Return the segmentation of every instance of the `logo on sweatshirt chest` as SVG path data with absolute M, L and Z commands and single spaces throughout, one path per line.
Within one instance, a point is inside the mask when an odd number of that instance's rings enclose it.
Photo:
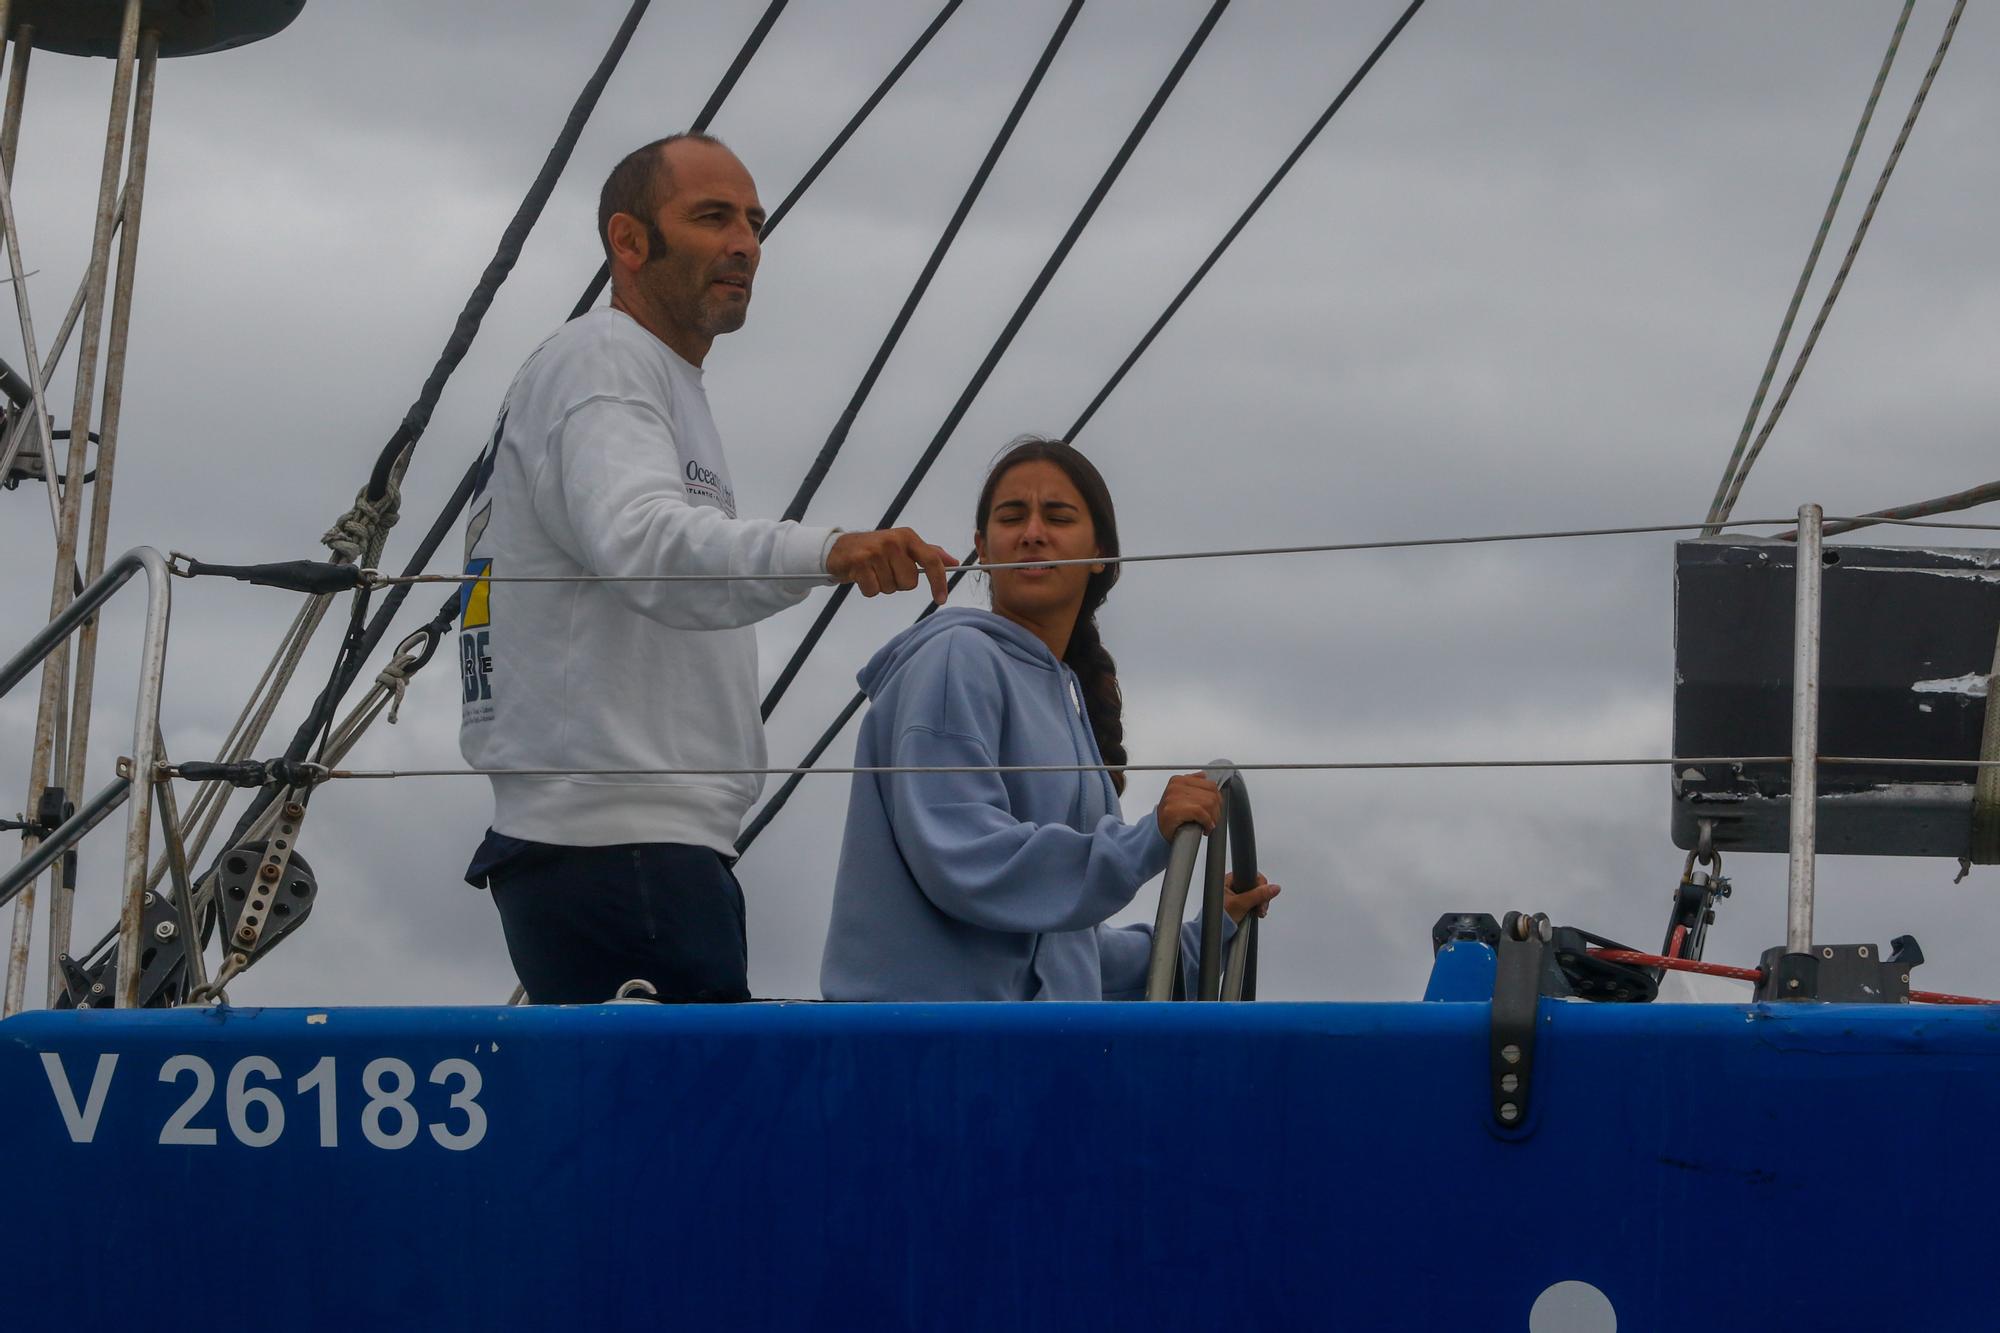
M 731 518 L 736 517 L 736 506 L 732 487 L 720 473 L 695 461 L 688 461 L 683 469 L 684 484 L 690 500 L 695 503 L 705 502 L 721 509 Z

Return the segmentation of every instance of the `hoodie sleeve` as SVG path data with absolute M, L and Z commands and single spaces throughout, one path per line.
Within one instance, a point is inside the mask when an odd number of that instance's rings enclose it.
M 1016 816 L 1002 775 L 989 772 L 881 774 L 885 800 L 898 848 L 921 891 L 942 913 L 996 931 L 1040 934 L 1093 928 L 1129 903 L 1141 885 L 1164 868 L 1169 846 L 1151 819 L 1129 825 L 1109 814 L 1087 833 L 1059 823 L 1033 823 Z M 994 666 L 940 638 L 933 651 L 908 664 L 891 763 L 900 767 L 991 767 L 1004 709 Z
M 689 504 L 681 475 L 680 448 L 661 406 L 654 401 L 646 375 L 615 345 L 598 345 L 596 358 L 584 369 L 561 357 L 546 369 L 554 384 L 546 392 L 564 398 L 564 382 L 588 382 L 600 391 L 570 401 L 553 423 L 535 501 L 552 532 L 567 532 L 570 556 L 594 574 L 721 573 L 767 575 L 769 580 L 610 583 L 603 586 L 637 612 L 679 629 L 720 629 L 746 626 L 798 603 L 823 582 L 834 529 L 805 527 L 794 522 L 732 518 L 717 508 Z
M 1123 927 L 1100 926 L 1096 933 L 1099 948 L 1104 1000 L 1144 1000 L 1146 991 L 1146 975 L 1150 959 L 1154 928 L 1151 924 L 1136 924 Z M 1200 923 L 1198 918 L 1182 924 L 1180 935 L 1180 961 L 1184 994 L 1192 996 L 1196 990 L 1200 952 Z M 1235 923 L 1224 916 L 1222 942 L 1226 950 L 1235 933 Z

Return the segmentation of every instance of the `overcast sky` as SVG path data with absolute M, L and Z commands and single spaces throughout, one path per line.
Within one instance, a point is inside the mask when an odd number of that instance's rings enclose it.
M 1687 521 L 1705 512 L 1895 19 L 1897 4 L 1501 4 L 1433 0 L 1079 441 L 1111 481 L 1127 552 Z M 313 557 L 415 392 L 626 4 L 316 2 L 276 40 L 161 69 L 111 548 L 147 543 L 221 561 Z M 1133 567 L 1104 611 L 1136 763 L 1666 754 L 1672 707 L 1672 537 Z M 1287 888 L 1268 923 L 1261 983 L 1267 998 L 1413 999 L 1429 970 L 1429 926 L 1442 911 L 1524 908 L 1654 948 L 1679 869 L 1662 770 L 1261 775 L 1254 783 L 1262 863 Z M 1737 513 L 1853 512 L 1991 480 L 2000 278 L 1989 222 L 2000 193 L 2000 29 L 1976 8 L 1963 23 L 1835 315 Z M 1331 5 L 1240 0 L 1227 14 L 906 515 L 927 538 L 962 548 L 982 468 L 1013 434 L 1064 429 L 1402 8 L 1398 0 Z M 747 328 L 716 344 L 707 380 L 746 514 L 775 514 L 842 407 L 1064 6 L 971 0 L 772 239 Z M 1203 0 L 1101 0 L 1086 8 L 811 512 L 818 521 L 872 525 L 1207 7 Z M 322 887 L 312 920 L 231 990 L 237 1003 L 492 1002 L 513 987 L 493 907 L 458 878 L 491 808 L 483 779 L 337 784 L 318 796 L 301 843 Z M 594 192 L 622 151 L 689 122 L 763 6 L 659 3 L 644 21 L 541 223 L 423 440 L 387 563 L 399 564 L 478 447 L 519 360 L 560 321 L 595 265 Z M 775 204 L 935 11 L 933 2 L 794 0 L 716 122 Z M 111 64 L 35 57 L 14 191 L 39 332 L 53 330 L 84 265 Z M 2000 992 L 1993 869 L 1954 887 L 1952 862 L 1827 859 L 1817 933 L 1828 942 L 1921 938 L 1933 988 Z M 814 996 L 847 779 L 815 778 L 738 869 L 749 897 L 752 988 L 762 996 Z M 296 605 L 289 595 L 221 582 L 177 583 L 164 731 L 176 758 L 211 755 Z M 908 596 L 849 607 L 771 726 L 773 762 L 792 761 L 851 691 L 854 670 L 920 607 Z M 457 681 L 447 652 L 349 761 L 366 768 L 457 765 Z M 0 620 L 22 638 L 45 617 L 53 546 L 42 492 L 0 492 Z M 1920 2 L 1808 307 L 1814 309 L 1942 29 L 1948 3 Z M 1783 937 L 1783 858 L 1742 855 L 1708 957 L 1745 964 Z M 91 782 L 128 748 L 136 595 L 108 623 Z M 34 720 L 31 686 L 0 703 L 0 807 L 18 809 Z M 118 840 L 100 836 L 85 855 L 79 945 L 112 923 Z M 767 679 L 809 623 L 818 599 L 760 628 Z M 1137 774 L 1126 811 L 1145 819 L 1164 779 Z M 301 681 L 316 685 L 335 647 L 329 630 Z M 274 753 L 304 709 L 301 689 L 265 749 Z M 0 356 L 23 363 L 10 320 Z M 67 422 L 68 368 L 51 393 Z

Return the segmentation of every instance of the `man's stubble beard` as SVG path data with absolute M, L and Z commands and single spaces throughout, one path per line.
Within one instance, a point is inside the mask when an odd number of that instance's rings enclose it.
M 709 318 L 704 332 L 711 338 L 734 332 L 742 328 L 747 320 L 748 297 L 740 304 L 728 301 Z
M 673 252 L 662 247 L 646 267 L 655 270 L 651 285 L 661 308 L 670 311 L 681 326 L 709 339 L 740 330 L 747 320 L 748 293 L 741 305 L 723 298 L 719 306 L 711 303 L 713 272 L 702 275 L 699 286 L 691 289 L 681 286 L 662 271 L 673 260 Z

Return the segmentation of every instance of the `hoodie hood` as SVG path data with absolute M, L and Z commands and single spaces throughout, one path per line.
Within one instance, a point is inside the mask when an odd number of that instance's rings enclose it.
M 857 683 L 869 698 L 874 701 L 913 655 L 930 639 L 949 630 L 961 627 L 975 628 L 995 641 L 1010 657 L 1041 670 L 1057 673 L 1063 669 L 1046 644 L 1026 629 L 989 610 L 948 606 L 901 632 L 886 643 L 857 674 Z

